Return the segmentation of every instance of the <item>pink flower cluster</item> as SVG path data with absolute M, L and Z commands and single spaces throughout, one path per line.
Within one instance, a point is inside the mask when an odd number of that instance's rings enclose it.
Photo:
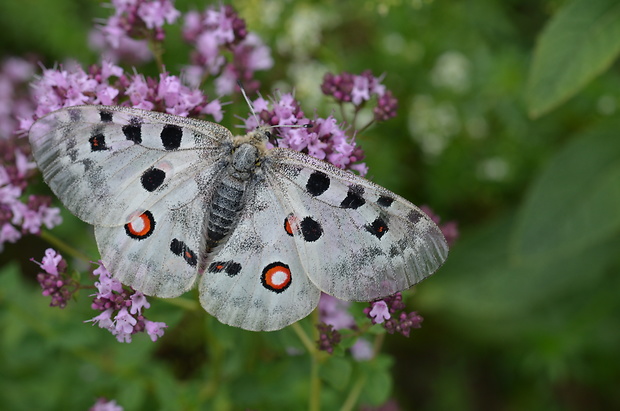
M 98 324 L 100 328 L 106 329 L 116 336 L 118 342 L 131 342 L 133 334 L 145 331 L 154 342 L 162 336 L 167 325 L 162 322 L 155 322 L 147 320 L 142 314 L 142 309 L 148 309 L 150 305 L 142 293 L 125 289 L 119 281 L 113 278 L 100 261 L 100 266 L 92 272 L 100 278 L 95 284 L 98 291 L 91 306 L 95 310 L 102 311 L 99 315 L 88 321 Z
M 43 271 L 37 275 L 37 280 L 41 286 L 43 296 L 51 296 L 52 300 L 50 306 L 54 307 L 65 308 L 68 300 L 72 297 L 79 287 L 79 283 L 67 277 L 65 272 L 67 267 L 66 261 L 54 249 L 50 248 L 45 251 L 45 255 L 40 263 L 31 258 L 31 260 L 40 266 Z
M 261 124 L 275 127 L 274 132 L 278 134 L 280 138 L 277 142 L 278 146 L 296 150 L 328 162 L 342 169 L 354 170 L 365 176 L 367 170 L 365 163 L 359 163 L 364 157 L 362 149 L 356 145 L 354 138 L 348 136 L 342 126 L 338 124 L 335 118 L 331 116 L 324 118 L 316 117 L 312 119 L 306 118 L 298 103 L 290 93 L 287 93 L 270 102 L 261 97 L 253 101 L 253 106 Z M 246 130 L 253 130 L 259 125 L 255 116 L 250 115 L 245 121 Z M 300 126 L 309 124 L 313 125 L 310 128 Z
M 13 138 L 14 134 L 18 127 L 17 117 L 25 117 L 32 114 L 33 104 L 29 94 L 30 88 L 28 84 L 35 72 L 35 66 L 31 63 L 23 59 L 13 57 L 5 60 L 0 63 L 0 140 L 9 140 Z
M 191 57 L 192 64 L 185 69 L 189 83 L 198 87 L 208 76 L 218 76 L 214 81 L 217 95 L 230 95 L 235 91 L 238 81 L 242 81 L 247 92 L 251 93 L 258 89 L 259 83 L 254 77 L 254 71 L 270 69 L 274 63 L 269 49 L 256 34 L 247 32 L 245 21 L 239 17 L 232 7 L 228 5 L 222 5 L 218 7 L 212 6 L 201 12 L 192 11 L 185 14 L 183 33 L 185 40 L 192 45 L 195 49 Z M 223 52 L 229 52 L 231 59 L 226 58 Z
M 109 62 L 103 62 L 101 66 L 92 65 L 87 73 L 78 65 L 62 68 L 44 69 L 42 77 L 33 83 L 35 100 L 37 104 L 34 110 L 36 119 L 60 108 L 84 104 L 122 105 L 151 110 L 160 111 L 182 116 L 210 114 L 216 121 L 220 121 L 223 115 L 220 102 L 216 100 L 208 101 L 207 96 L 199 90 L 186 87 L 178 77 L 162 72 L 157 79 L 137 74 L 126 74 L 123 69 Z M 23 133 L 27 131 L 35 120 L 31 116 L 21 119 L 20 127 Z
M 377 97 L 377 103 L 373 110 L 375 121 L 384 121 L 396 116 L 398 103 L 391 91 L 387 90 L 385 86 L 381 84 L 382 78 L 374 77 L 370 70 L 366 70 L 360 75 L 356 75 L 346 72 L 336 75 L 329 73 L 325 75 L 321 88 L 324 94 L 332 97 L 340 103 L 352 103 L 358 108 L 375 96 Z
M 62 222 L 59 209 L 50 206 L 51 200 L 48 196 L 36 195 L 31 195 L 24 199 L 24 194 L 30 179 L 35 173 L 36 165 L 29 160 L 30 149 L 26 142 L 17 138 L 16 131 L 19 125 L 16 119 L 19 116 L 30 116 L 34 105 L 28 94 L 27 84 L 34 72 L 34 66 L 25 60 L 15 58 L 6 60 L 0 64 L 0 251 L 4 249 L 4 244 L 8 242 L 13 243 L 20 239 L 23 234 L 39 234 L 43 225 L 50 229 Z
M 108 400 L 105 398 L 99 398 L 95 404 L 88 410 L 91 411 L 122 411 L 125 409 L 116 403 L 116 400 Z
M 170 0 L 111 0 L 114 9 L 114 13 L 97 32 L 91 33 L 91 43 L 104 51 L 104 55 L 110 60 L 115 61 L 122 59 L 129 59 L 129 61 L 148 61 L 152 56 L 148 48 L 148 40 L 160 42 L 164 40 L 165 34 L 163 27 L 166 23 L 173 24 L 181 15 Z
M 351 306 L 351 302 L 341 300 L 335 297 L 322 293 L 318 305 L 320 323 L 316 326 L 319 331 L 319 339 L 317 342 L 319 349 L 327 352 L 332 353 L 336 345 L 340 343 L 341 337 L 339 330 L 346 329 L 352 329 L 356 327 L 354 319 L 348 310 Z M 359 338 L 350 350 L 353 357 L 358 361 L 371 359 L 373 354 L 372 348 L 367 340 Z
M 402 294 L 399 292 L 391 296 L 387 297 L 382 300 L 371 302 L 370 307 L 364 308 L 364 313 L 371 319 L 373 324 L 382 324 L 389 334 L 393 334 L 397 332 L 408 338 L 412 328 L 420 328 L 423 318 L 415 312 L 406 312 L 406 306 L 402 299 Z
M 59 209 L 51 206 L 51 200 L 48 196 L 30 195 L 24 202 L 22 198 L 24 190 L 27 184 L 27 178 L 31 175 L 30 171 L 36 168 L 35 164 L 29 161 L 21 148 L 15 146 L 12 142 L 2 140 L 0 144 L 0 249 L 1 252 L 6 242 L 14 243 L 21 238 L 23 234 L 39 234 L 42 226 L 50 229 L 62 222 Z

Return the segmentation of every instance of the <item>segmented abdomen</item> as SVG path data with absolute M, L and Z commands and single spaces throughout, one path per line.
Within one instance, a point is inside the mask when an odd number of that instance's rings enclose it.
M 228 174 L 226 177 L 222 179 L 214 191 L 208 216 L 206 245 L 207 247 L 207 253 L 216 247 L 231 231 L 234 227 L 237 221 L 239 212 L 243 207 L 243 198 L 245 191 L 246 181 L 242 181 Z

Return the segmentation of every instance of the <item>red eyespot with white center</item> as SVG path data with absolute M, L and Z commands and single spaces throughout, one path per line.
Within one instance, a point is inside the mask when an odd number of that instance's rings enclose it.
M 288 265 L 280 262 L 275 262 L 266 266 L 263 270 L 261 278 L 261 282 L 266 289 L 278 293 L 285 291 L 290 285 L 292 281 L 291 273 Z
M 125 225 L 125 230 L 127 235 L 132 238 L 140 240 L 147 238 L 151 235 L 155 228 L 155 221 L 153 215 L 149 210 L 134 216 L 130 217 L 130 222 Z

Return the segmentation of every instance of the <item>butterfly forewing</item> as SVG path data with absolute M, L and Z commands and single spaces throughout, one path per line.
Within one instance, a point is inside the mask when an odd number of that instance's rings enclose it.
M 147 209 L 163 198 L 177 186 L 184 185 L 189 197 L 197 195 L 198 185 L 194 180 L 200 170 L 218 164 L 231 140 L 230 132 L 219 125 L 187 119 L 181 117 L 122 107 L 92 106 L 80 106 L 56 111 L 35 122 L 29 134 L 34 156 L 46 182 L 67 208 L 84 221 L 96 225 L 113 226 L 127 223 L 126 217 L 139 208 Z
M 289 210 L 291 223 L 295 226 L 293 238 L 305 270 L 312 281 L 321 291 L 345 300 L 367 301 L 386 296 L 410 287 L 432 274 L 444 262 L 448 252 L 446 241 L 438 227 L 417 207 L 392 192 L 355 175 L 337 168 L 327 163 L 291 150 L 274 148 L 265 162 L 263 169 L 275 192 Z

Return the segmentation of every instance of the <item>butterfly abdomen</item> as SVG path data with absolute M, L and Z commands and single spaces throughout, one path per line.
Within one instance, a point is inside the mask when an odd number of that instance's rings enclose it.
M 257 149 L 253 144 L 245 143 L 236 148 L 232 155 L 231 161 L 214 191 L 208 216 L 207 226 L 206 253 L 210 252 L 226 239 L 228 235 L 234 228 L 238 220 L 239 211 L 243 209 L 246 186 L 256 167 L 259 154 Z

